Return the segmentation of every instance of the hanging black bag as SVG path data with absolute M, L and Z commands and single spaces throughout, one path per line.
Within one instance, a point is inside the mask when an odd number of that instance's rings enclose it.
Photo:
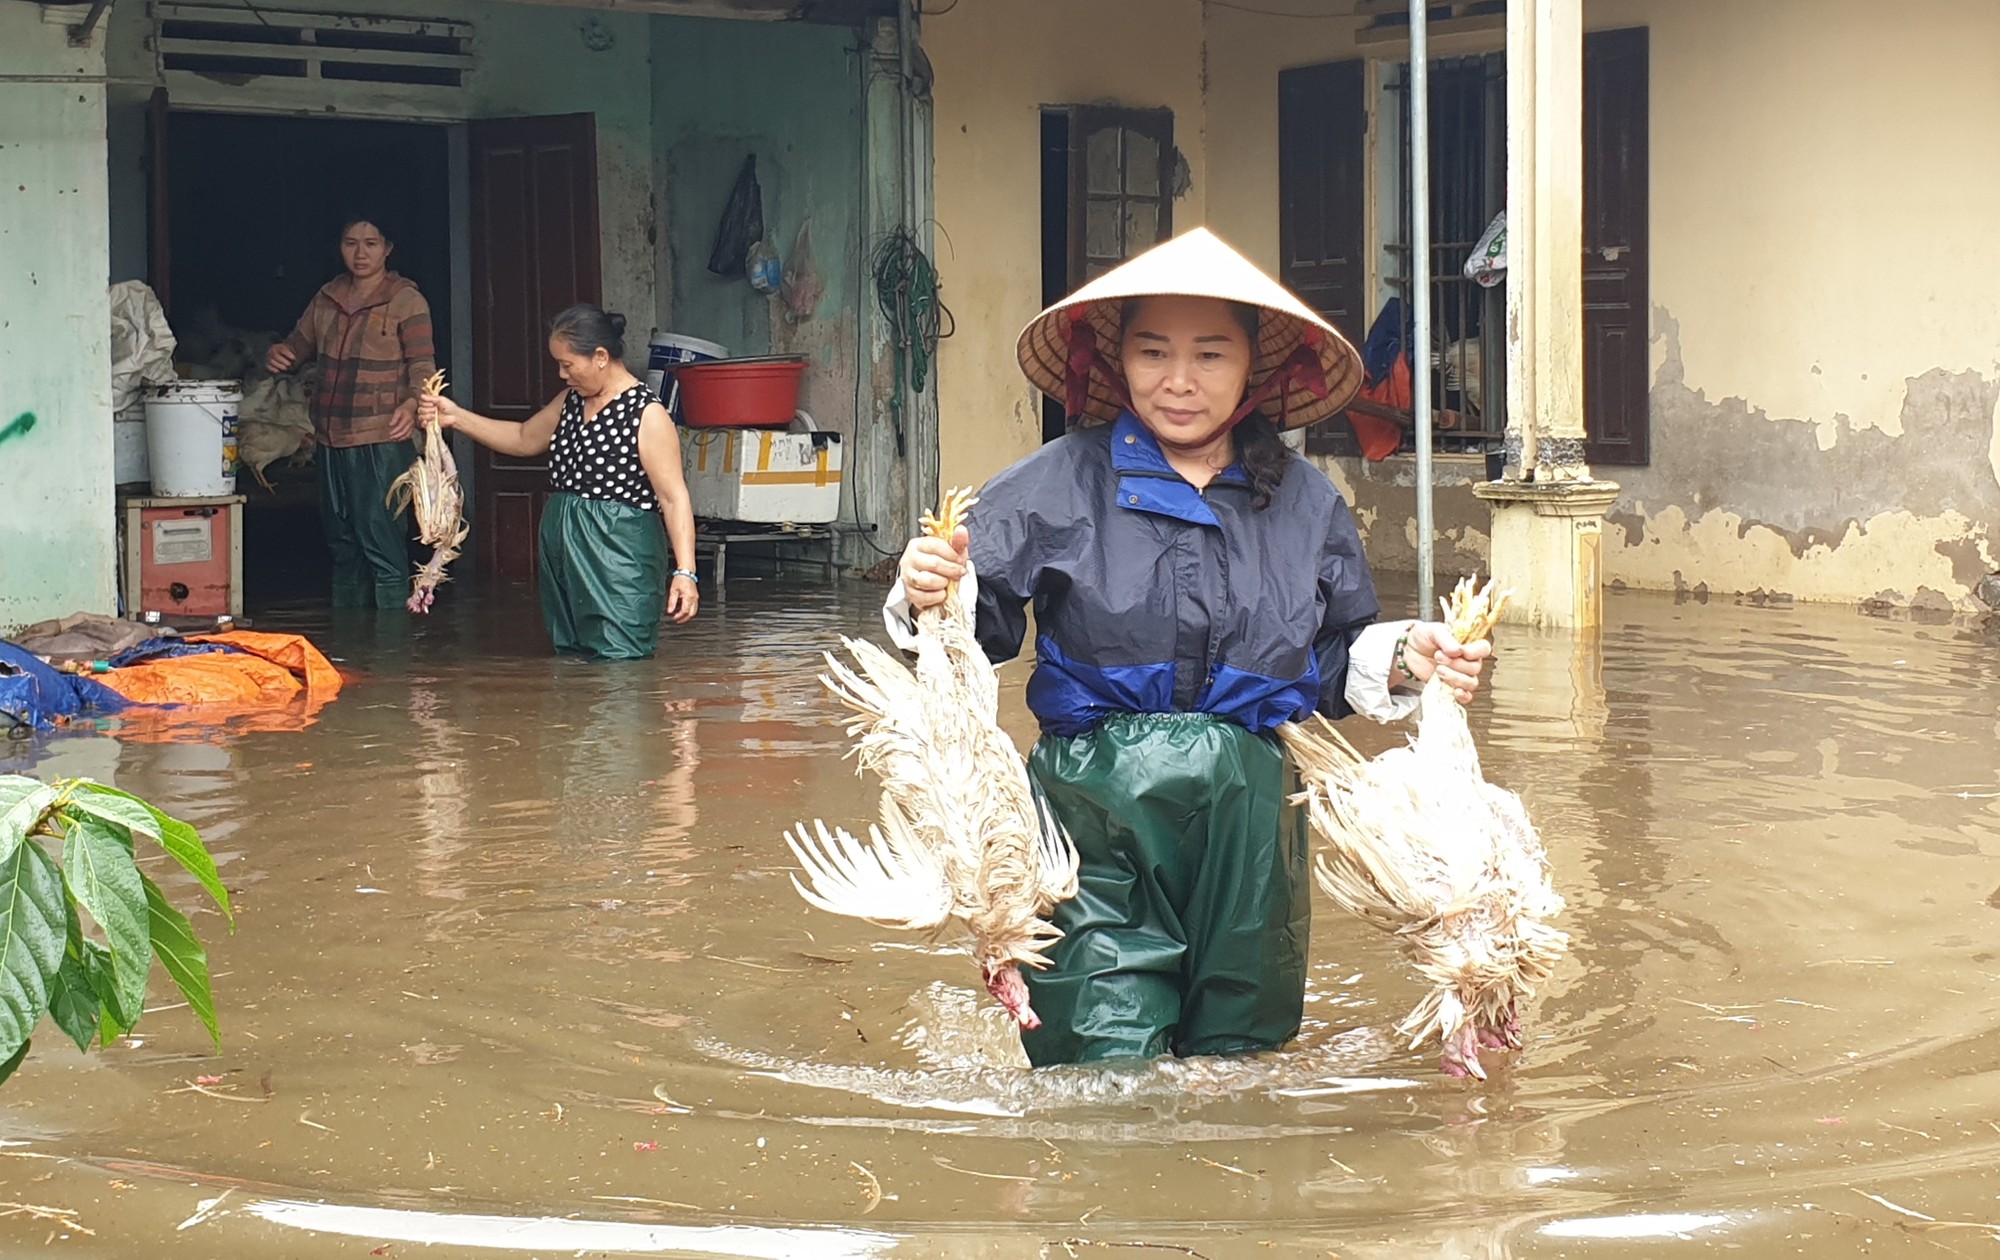
M 746 274 L 746 261 L 749 250 L 765 236 L 760 186 L 756 176 L 756 160 L 753 152 L 746 157 L 721 219 L 708 264 L 708 270 L 718 276 L 740 278 Z

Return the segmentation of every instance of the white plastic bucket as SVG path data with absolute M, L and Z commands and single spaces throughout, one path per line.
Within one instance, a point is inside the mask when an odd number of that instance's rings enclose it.
M 129 409 L 129 413 L 117 416 L 114 421 L 114 480 L 117 485 L 129 485 L 148 482 L 149 478 L 149 464 L 147 444 L 147 429 L 143 404 Z
M 180 381 L 145 387 L 146 444 L 153 494 L 162 497 L 192 497 L 226 495 L 235 493 L 238 451 L 238 417 L 241 400 L 240 381 Z
M 650 339 L 648 366 L 645 378 L 648 388 L 665 401 L 669 411 L 677 413 L 677 389 L 674 397 L 668 394 L 668 377 L 677 368 L 690 363 L 721 360 L 731 357 L 728 349 L 720 344 L 681 334 L 656 334 Z

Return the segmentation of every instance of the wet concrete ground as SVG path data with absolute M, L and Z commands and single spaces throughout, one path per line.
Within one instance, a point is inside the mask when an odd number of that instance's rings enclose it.
M 0 1248 L 8 1255 L 253 1257 L 641 1254 L 807 1257 L 1270 1256 L 1425 1257 L 1994 1254 L 2000 1207 L 2000 908 L 2000 681 L 1990 640 L 1968 626 L 1876 619 L 1838 608 L 1766 609 L 1613 595 L 1601 651 L 1510 629 L 1474 724 L 1491 777 L 1521 792 L 1547 839 L 1576 949 L 1530 1017 L 1531 1047 L 1486 1085 L 1450 1080 L 1387 1036 L 1418 991 L 1388 942 L 1320 904 L 1307 1030 L 1294 1050 L 1261 1060 L 1028 1073 L 964 956 L 806 908 L 790 887 L 780 833 L 793 820 L 864 821 L 873 791 L 853 777 L 839 717 L 813 680 L 819 649 L 874 624 L 875 588 L 792 591 L 744 580 L 649 663 L 591 667 L 547 659 L 531 601 L 455 588 L 434 621 L 276 613 L 324 644 L 356 678 L 311 728 L 162 744 L 69 734 L 1 765 L 115 781 L 201 827 L 241 908 L 235 936 L 205 914 L 225 1042 L 218 1056 L 162 980 L 138 1038 L 85 1060 L 46 1025 L 27 1066 L 0 1091 Z M 88 1235 L 10 1205 L 70 1208 Z M 1022 666 L 1006 671 L 1020 736 Z

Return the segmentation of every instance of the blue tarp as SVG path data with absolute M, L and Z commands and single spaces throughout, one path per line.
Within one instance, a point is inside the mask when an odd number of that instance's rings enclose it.
M 206 642 L 191 642 L 177 638 L 156 637 L 138 644 L 109 658 L 106 663 L 115 669 L 157 660 L 204 654 L 241 652 L 239 648 L 229 644 Z
M 71 717 L 86 711 L 119 712 L 131 704 L 113 690 L 92 679 L 64 673 L 48 665 L 38 657 L 8 641 L 0 640 L 0 728 L 17 725 L 40 729 L 53 725 L 59 719 Z

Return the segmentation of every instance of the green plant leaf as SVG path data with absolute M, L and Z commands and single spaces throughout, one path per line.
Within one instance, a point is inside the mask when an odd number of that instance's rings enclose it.
M 102 1045 L 108 1047 L 137 1022 L 140 1011 L 131 1012 L 128 1020 L 125 1012 L 115 1009 L 116 985 L 111 958 L 107 950 L 96 942 L 85 939 L 82 943 L 81 957 L 85 977 L 101 1001 L 98 1025 Z
M 0 861 L 4 861 L 26 837 L 28 832 L 58 796 L 57 788 L 23 776 L 0 775 Z
M 149 911 L 152 948 L 209 1032 L 218 1051 L 220 1041 L 205 951 L 195 936 L 188 919 L 168 903 L 158 886 L 141 874 Z
M 84 813 L 124 827 L 136 836 L 142 835 L 158 840 L 161 827 L 155 812 L 150 806 L 130 795 L 91 780 L 75 780 L 75 790 L 66 806 L 68 811 Z
M 134 858 L 131 839 L 121 827 L 91 815 L 71 818 L 63 854 L 63 877 L 72 896 L 98 923 L 108 943 L 114 981 L 112 1005 L 122 1014 L 133 1016 L 143 1010 L 152 958 L 147 899 Z
M 4 1083 L 23 1063 L 29 1051 L 30 1045 L 28 1041 L 23 1041 L 18 1049 L 4 1063 L 0 1063 L 0 1083 Z
M 66 942 L 67 901 L 59 867 L 37 842 L 23 841 L 0 864 L 0 1055 L 10 1055 L 25 1043 L 49 1006 L 50 988 L 62 965 Z
M 80 958 L 66 954 L 50 993 L 49 1016 L 75 1042 L 81 1051 L 87 1052 L 98 1036 L 102 1007 L 101 1001 L 84 970 Z
M 233 909 L 212 857 L 203 845 L 195 828 L 160 811 L 136 796 L 98 783 L 84 781 L 87 787 L 72 803 L 74 808 L 125 826 L 135 836 L 144 835 L 157 841 L 166 852 L 202 885 L 221 910 L 232 931 L 234 927 Z
M 95 987 L 83 964 L 83 949 L 89 943 L 83 935 L 81 922 L 73 900 L 65 900 L 67 934 L 63 962 L 51 987 L 49 1016 L 78 1044 L 80 1050 L 87 1052 L 98 1032 L 102 1004 Z

